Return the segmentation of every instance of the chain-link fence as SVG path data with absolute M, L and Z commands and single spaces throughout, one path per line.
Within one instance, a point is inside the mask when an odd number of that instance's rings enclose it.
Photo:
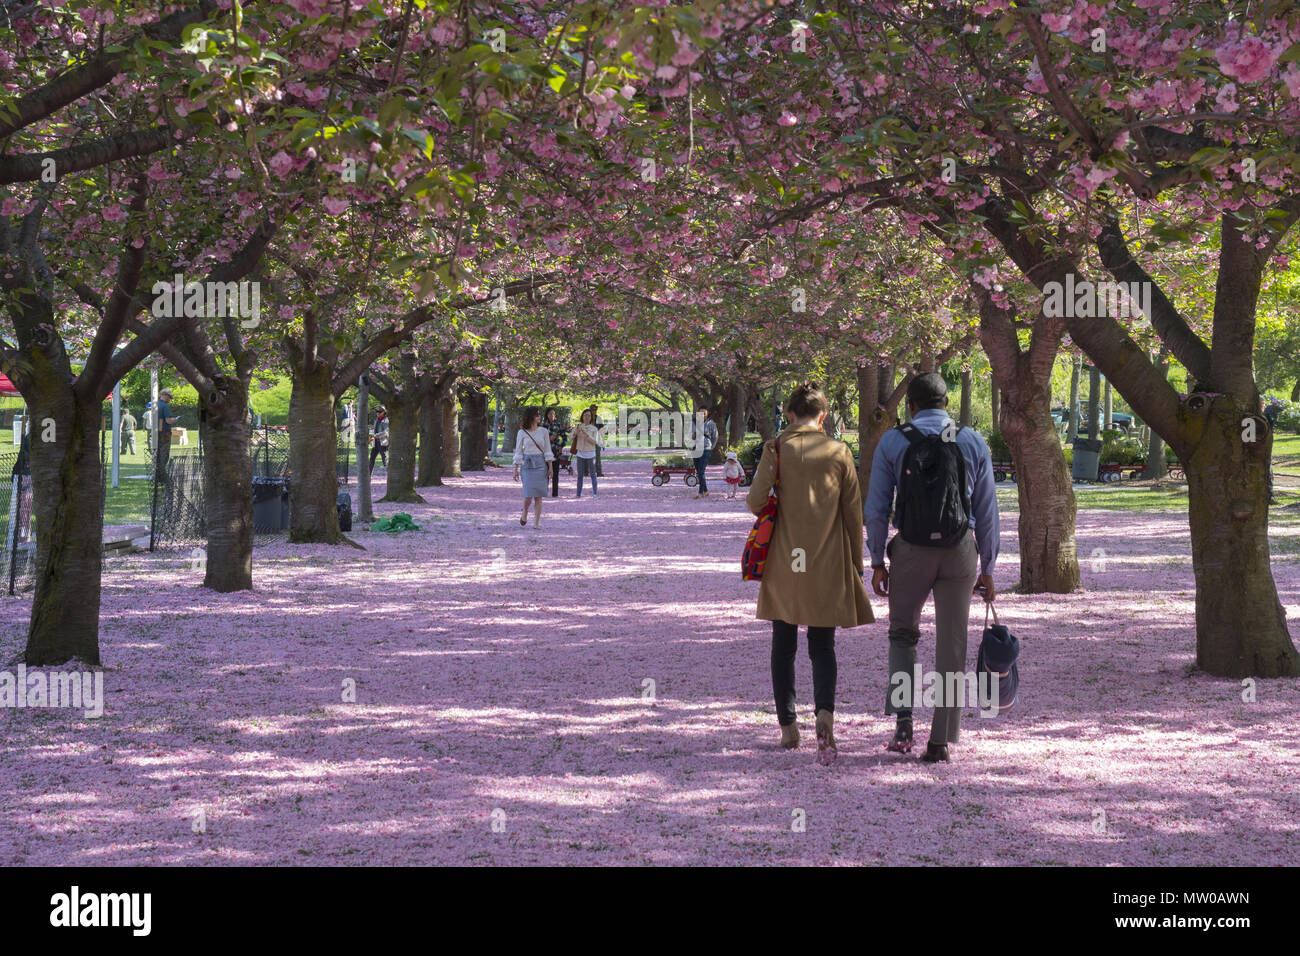
M 112 433 L 107 420 L 100 439 L 105 556 L 146 545 L 151 549 L 201 546 L 207 537 L 203 450 L 197 429 L 174 430 L 172 441 L 162 446 L 166 453 L 155 456 L 151 437 L 144 430 L 116 437 L 120 443 L 116 487 L 112 480 Z M 0 540 L 5 544 L 0 559 L 0 586 L 10 594 L 24 593 L 34 587 L 36 530 L 32 524 L 32 479 L 18 448 L 0 452 Z M 255 533 L 259 539 L 285 536 L 288 527 L 289 439 L 287 427 L 266 426 L 254 428 L 249 449 L 253 468 Z M 340 441 L 337 447 L 336 472 L 341 486 L 350 483 L 355 448 Z M 197 419 L 196 409 L 172 409 L 177 413 Z
M 150 550 L 172 545 L 197 543 L 206 540 L 206 511 L 204 495 L 203 455 L 201 446 L 191 451 L 183 450 L 178 454 L 171 454 L 163 465 L 163 473 L 151 482 L 150 534 Z
M 0 519 L 3 529 L 4 553 L 0 560 L 0 584 L 11 595 L 30 589 L 34 584 L 35 542 L 31 532 L 31 479 L 25 467 L 19 467 L 20 454 L 16 451 L 0 454 Z
M 200 544 L 206 539 L 204 483 L 200 448 L 197 460 L 174 455 L 168 464 L 166 481 L 156 482 L 152 515 L 153 549 L 166 546 Z M 292 480 L 289 453 L 289 432 L 284 426 L 267 426 L 253 428 L 250 451 L 253 473 L 254 530 L 257 538 L 275 538 L 287 534 L 290 484 Z M 341 485 L 349 484 L 354 450 L 351 445 L 339 441 L 336 452 L 336 473 Z
M 289 434 L 286 426 L 262 426 L 253 430 L 252 444 L 253 472 L 255 477 L 268 478 L 288 478 L 290 474 L 289 457 Z M 353 465 L 354 446 L 339 436 L 337 440 L 336 457 L 336 474 L 341 484 L 349 484 Z

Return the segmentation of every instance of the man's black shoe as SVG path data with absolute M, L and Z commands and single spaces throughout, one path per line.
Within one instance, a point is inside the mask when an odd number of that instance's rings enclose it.
M 899 718 L 896 722 L 896 729 L 893 739 L 887 746 L 887 751 L 899 753 L 910 753 L 913 746 L 913 724 L 910 718 L 905 719 Z

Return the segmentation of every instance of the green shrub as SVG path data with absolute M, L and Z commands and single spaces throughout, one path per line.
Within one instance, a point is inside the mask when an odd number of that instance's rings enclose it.
M 1143 460 L 1145 453 L 1145 449 L 1142 443 L 1137 439 L 1114 438 L 1104 441 L 1100 455 L 1101 464 L 1116 464 L 1127 465 Z
M 1009 447 L 1000 432 L 988 436 L 987 441 L 993 461 L 1009 461 L 1013 459 Z
M 1289 431 L 1295 433 L 1300 433 L 1300 403 L 1287 403 L 1285 408 L 1279 414 L 1277 426 L 1279 430 Z
M 682 455 L 672 455 L 670 456 L 659 456 L 654 459 L 655 465 L 673 468 L 684 467 L 693 467 L 694 462 Z
M 764 441 L 760 438 L 743 445 L 737 449 L 738 458 L 744 467 L 756 467 L 762 452 Z

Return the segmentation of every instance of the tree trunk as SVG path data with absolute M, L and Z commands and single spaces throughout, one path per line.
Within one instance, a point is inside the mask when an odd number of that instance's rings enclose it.
M 1016 470 L 1019 506 L 1018 533 L 1020 552 L 1020 592 L 1025 593 L 1067 593 L 1077 590 L 1080 584 L 1075 538 L 1076 504 L 1070 471 L 1051 415 L 1050 370 L 1045 381 L 1035 381 L 1026 363 L 1021 361 L 1016 380 L 1002 390 L 1000 433 L 1011 451 Z
M 418 415 L 418 432 L 419 436 L 417 482 L 417 487 L 442 486 L 442 469 L 441 443 L 442 439 L 442 417 L 436 393 L 426 390 L 421 397 Z
M 754 416 L 761 439 L 765 442 L 771 440 L 776 437 L 769 411 L 765 408 L 761 394 L 756 391 L 748 396 L 750 413 Z
M 329 365 L 317 361 L 316 369 L 306 372 L 299 366 L 294 368 L 289 409 L 290 464 L 290 542 L 338 544 L 346 540 L 339 529 L 336 505 L 337 498 L 335 413 Z
M 1032 333 L 1028 348 L 1024 348 L 1008 312 L 999 307 L 989 296 L 981 297 L 980 338 L 990 362 L 999 418 L 994 421 L 994 429 L 1006 442 L 1015 466 L 1019 504 L 1018 533 L 1020 552 L 1020 578 L 1018 589 L 1023 593 L 1067 593 L 1077 589 L 1080 581 L 1075 539 L 1076 505 L 1069 468 L 1051 415 L 1051 378 L 1064 332 L 1063 323 L 1041 314 Z
M 461 477 L 461 456 L 458 407 L 456 392 L 450 390 L 441 403 L 442 413 L 442 432 L 441 451 L 443 463 L 442 477 Z
M 1073 444 L 1077 438 L 1079 421 L 1079 408 L 1080 380 L 1082 361 L 1082 355 L 1072 357 L 1070 393 L 1068 408 L 1067 442 Z
M 99 664 L 98 619 L 101 596 L 103 505 L 103 478 L 98 445 L 101 402 L 78 403 L 63 381 L 49 381 L 37 388 L 29 401 L 32 418 L 30 456 L 33 496 L 33 529 L 36 539 L 36 586 L 31 610 L 30 629 L 23 660 L 31 666 L 57 666 L 75 658 L 93 666 Z
M 203 452 L 204 499 L 207 540 L 204 586 L 218 592 L 226 593 L 252 589 L 252 556 L 254 531 L 252 489 L 251 431 L 246 388 L 241 384 L 234 384 L 215 405 L 203 400 L 204 413 L 200 417 L 200 439 Z
M 897 409 L 900 399 L 890 400 L 894 389 L 894 367 L 889 364 L 872 364 L 858 369 L 859 405 L 858 409 L 859 463 L 858 470 L 861 496 L 865 502 L 869 489 L 872 471 L 872 460 L 879 441 L 897 423 Z
M 1001 423 L 1001 397 L 1000 390 L 995 377 L 991 387 L 991 403 L 992 421 L 991 430 L 994 435 L 1000 433 Z
M 858 366 L 856 377 L 858 400 L 857 418 L 858 424 L 858 474 L 861 498 L 865 502 L 869 487 L 871 471 L 871 458 L 866 452 L 867 435 L 873 412 L 876 407 L 878 388 L 878 368 L 873 364 Z
M 521 404 L 518 396 L 511 392 L 506 401 L 504 414 L 505 424 L 504 440 L 502 446 L 502 453 L 514 453 L 517 434 L 520 427 Z
M 1089 375 L 1089 404 L 1087 434 L 1088 439 L 1098 439 L 1100 434 L 1100 371 L 1095 365 L 1090 368 Z
M 961 385 L 959 426 L 970 427 L 972 423 L 971 393 L 972 389 L 972 374 L 970 368 L 963 368 L 961 372 Z
M 357 393 L 357 401 L 355 409 L 354 444 L 357 458 L 358 494 L 358 506 L 355 521 L 362 526 L 367 526 L 374 522 L 371 477 L 369 466 L 370 434 L 369 429 L 369 412 L 370 404 L 369 373 L 364 373 L 358 376 Z
M 743 443 L 746 431 L 746 420 L 748 416 L 748 407 L 745 386 L 740 382 L 733 382 L 731 390 L 731 416 L 728 440 L 732 447 L 737 448 Z
M 1300 402 L 1300 380 L 1297 380 L 1291 391 L 1290 401 L 1294 403 L 1296 402 Z
M 461 458 L 463 471 L 484 471 L 487 454 L 487 400 L 486 393 L 476 387 L 469 386 L 462 389 L 461 399 L 465 410 L 465 428 Z
M 849 400 L 849 394 L 847 389 L 841 389 L 838 394 L 837 405 L 841 419 L 846 429 L 851 429 L 856 428 L 856 420 L 855 418 L 856 410 L 853 404 Z
M 386 407 L 389 421 L 389 444 L 386 494 L 380 501 L 394 503 L 424 503 L 425 499 L 415 491 L 416 469 L 416 437 L 418 398 L 408 392 L 392 394 Z
M 1113 391 L 1109 379 L 1107 379 L 1104 386 L 1103 415 L 1102 430 L 1109 430 L 1113 428 Z
M 1194 393 L 1184 404 L 1180 416 L 1188 430 L 1176 447 L 1187 476 L 1193 564 L 1196 584 L 1197 665 L 1211 675 L 1234 678 L 1300 676 L 1300 656 L 1291 642 L 1285 612 L 1279 600 L 1271 570 L 1268 534 L 1268 478 L 1272 436 L 1250 399 L 1240 403 L 1232 395 L 1220 395 L 1212 399 Z M 1245 441 L 1248 418 L 1255 423 L 1254 441 Z
M 1165 443 L 1163 437 L 1159 435 L 1155 429 L 1149 428 L 1149 433 L 1146 464 L 1142 477 L 1147 480 L 1161 479 L 1167 475 L 1167 465 L 1165 455 Z M 1156 362 L 1158 370 L 1167 377 L 1169 362 L 1167 349 L 1162 348 Z
M 1146 464 L 1141 477 L 1146 480 L 1164 479 L 1168 472 L 1165 451 L 1166 446 L 1164 440 L 1154 429 L 1150 429 L 1147 452 Z

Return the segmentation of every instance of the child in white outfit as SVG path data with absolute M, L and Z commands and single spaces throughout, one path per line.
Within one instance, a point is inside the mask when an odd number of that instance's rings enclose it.
M 733 451 L 727 453 L 723 474 L 726 483 L 729 489 L 728 498 L 734 498 L 741 483 L 744 475 L 744 470 L 739 462 L 737 453 Z

